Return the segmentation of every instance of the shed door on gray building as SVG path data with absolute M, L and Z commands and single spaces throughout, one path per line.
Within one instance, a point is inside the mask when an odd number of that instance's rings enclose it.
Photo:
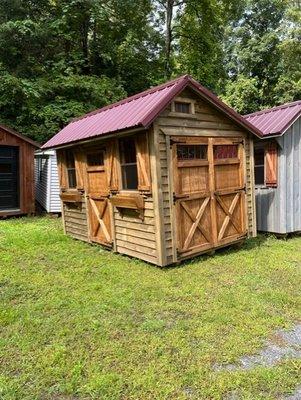
M 10 146 L 0 146 L 0 210 L 6 210 L 19 208 L 19 180 L 18 176 L 19 172 L 18 161 L 18 147 Z

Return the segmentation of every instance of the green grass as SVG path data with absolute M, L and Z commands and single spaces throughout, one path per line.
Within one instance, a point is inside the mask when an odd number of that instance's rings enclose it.
M 199 257 L 176 268 L 160 269 L 137 260 L 118 255 L 64 236 L 59 220 L 48 218 L 24 218 L 0 222 L 0 400 L 40 400 L 102 399 L 223 399 L 234 390 L 239 399 L 275 399 L 284 394 L 292 392 L 301 380 L 301 360 L 289 360 L 270 368 L 260 367 L 247 371 L 215 371 L 214 365 L 237 361 L 241 355 L 256 353 L 277 328 L 288 327 L 301 318 L 301 236 L 285 241 L 263 236 L 248 241 L 241 250 L 230 249 L 222 251 L 211 257 Z

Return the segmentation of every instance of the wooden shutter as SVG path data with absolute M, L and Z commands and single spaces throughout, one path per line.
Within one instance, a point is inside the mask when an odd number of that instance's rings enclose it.
M 76 188 L 79 190 L 83 190 L 85 186 L 85 175 L 84 177 L 85 171 L 85 158 L 83 150 L 80 148 L 78 148 L 73 151 L 75 164 L 76 180 Z
M 136 150 L 137 158 L 138 180 L 138 190 L 150 193 L 151 191 L 151 187 L 150 164 L 149 154 L 148 141 L 148 133 L 143 133 L 136 136 Z
M 265 182 L 266 186 L 271 187 L 277 187 L 278 169 L 278 158 L 277 143 L 273 141 L 268 143 L 266 148 L 265 155 Z
M 58 173 L 60 186 L 61 190 L 66 190 L 68 186 L 67 182 L 66 165 L 66 160 L 65 151 L 63 150 L 58 150 L 56 151 L 57 159 Z
M 113 140 L 108 141 L 106 145 L 106 154 L 105 156 L 106 160 L 105 165 L 106 163 L 106 167 L 108 183 L 109 190 L 112 192 L 117 192 L 119 189 L 118 181 L 117 168 L 116 162 L 117 150 L 117 140 L 115 139 L 111 139 Z

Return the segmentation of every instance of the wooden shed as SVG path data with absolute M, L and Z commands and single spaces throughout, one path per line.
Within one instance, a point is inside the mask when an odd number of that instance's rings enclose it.
M 43 151 L 38 149 L 35 153 L 35 188 L 36 200 L 41 207 L 48 213 L 60 213 L 61 211 L 60 189 L 59 184 L 56 153 L 55 150 L 49 150 Z
M 34 182 L 34 152 L 39 146 L 38 144 L 27 137 L 16 132 L 6 126 L 0 125 L 0 217 L 4 217 L 18 215 L 34 213 L 35 207 Z
M 257 217 L 257 224 L 258 230 L 278 234 L 284 234 L 301 231 L 301 115 L 301 101 L 292 102 L 274 108 L 263 110 L 244 117 L 262 132 L 262 139 L 255 142 L 255 186 Z
M 117 252 L 142 259 L 160 266 L 168 265 L 217 248 L 241 241 L 247 237 L 256 235 L 254 198 L 253 135 L 260 135 L 259 131 L 205 88 L 186 74 L 179 78 L 148 90 L 74 120 L 44 145 L 44 149 L 53 148 L 57 149 L 64 226 L 66 233 L 78 239 L 101 244 Z

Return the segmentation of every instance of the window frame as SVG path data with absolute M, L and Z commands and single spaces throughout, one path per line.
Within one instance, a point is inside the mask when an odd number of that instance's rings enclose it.
M 106 156 L 106 153 L 105 148 L 102 147 L 98 149 L 94 149 L 86 152 L 86 167 L 88 172 L 99 171 L 104 171 L 106 162 L 105 160 Z M 91 155 L 96 155 L 101 153 L 102 155 L 102 159 L 103 163 L 98 165 L 89 165 L 88 160 L 88 156 Z
M 256 188 L 267 188 L 266 183 L 266 144 L 259 143 L 261 144 L 259 145 L 254 145 L 254 184 Z M 255 178 L 255 171 L 257 167 L 263 168 L 263 183 L 256 183 Z M 258 165 L 255 164 L 255 151 L 259 149 L 259 150 L 263 150 L 263 166 L 262 164 Z
M 195 100 L 189 98 L 183 97 L 178 97 L 174 99 L 171 104 L 171 115 L 173 115 L 184 118 L 196 118 L 195 111 Z M 189 104 L 190 113 L 185 113 L 177 111 L 176 110 L 176 103 L 182 103 Z
M 66 178 L 66 185 L 68 190 L 77 190 L 77 178 L 76 169 L 75 154 L 73 150 L 69 149 L 67 150 L 65 150 L 65 160 Z M 69 172 L 69 171 L 73 171 L 74 175 L 74 177 L 75 185 L 73 186 L 70 185 Z M 69 160 L 68 159 L 68 154 L 72 154 L 74 166 L 70 168 L 68 165 L 68 161 L 71 161 Z
M 139 179 L 138 175 L 139 171 L 138 170 L 137 149 L 135 136 L 123 136 L 125 137 L 120 137 L 118 141 L 118 158 L 119 162 L 120 192 L 125 193 L 139 193 Z M 123 175 L 124 167 L 131 165 L 136 165 L 137 181 L 137 187 L 134 189 L 130 189 L 125 187 L 124 184 L 124 179 Z M 136 162 L 127 163 L 123 162 L 123 155 L 121 145 L 121 143 L 126 140 L 132 140 L 134 145 L 135 152 Z

